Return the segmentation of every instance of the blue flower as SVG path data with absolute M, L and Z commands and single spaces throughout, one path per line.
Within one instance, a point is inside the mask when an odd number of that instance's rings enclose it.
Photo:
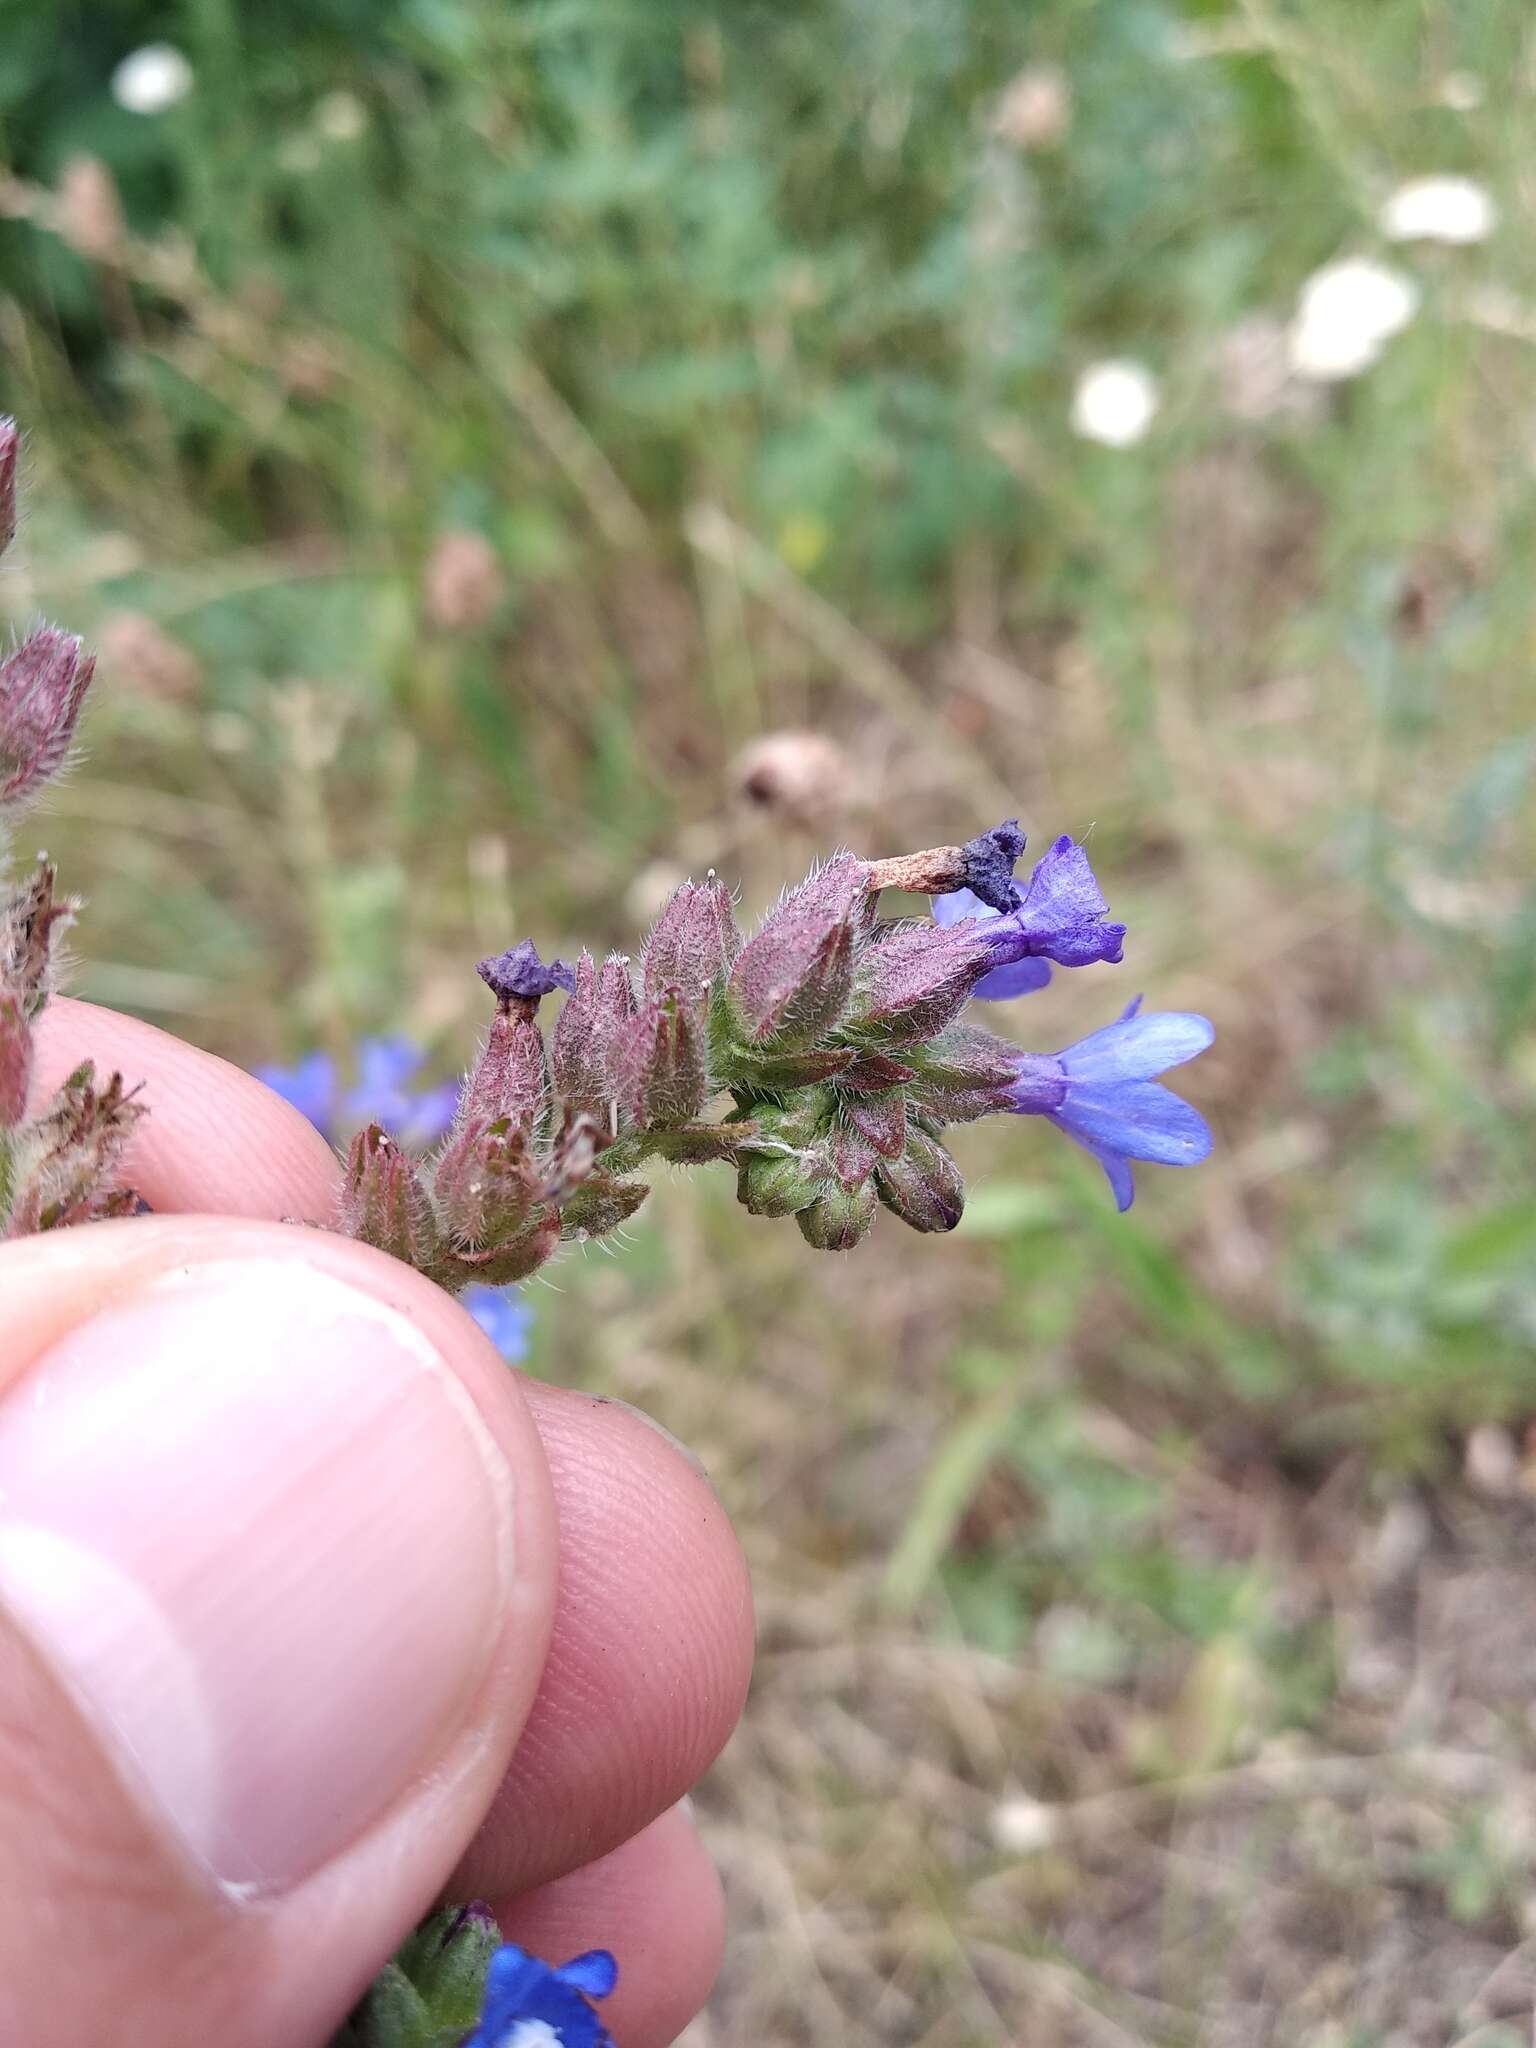
M 334 1062 L 328 1054 L 316 1051 L 305 1056 L 291 1066 L 267 1065 L 255 1068 L 255 1077 L 293 1106 L 328 1137 L 332 1136 L 336 1110 L 337 1080 Z
M 983 1000 L 1002 1000 L 1040 989 L 1051 977 L 1047 959 L 1069 968 L 1099 961 L 1118 963 L 1123 956 L 1124 924 L 1103 922 L 1108 906 L 1094 876 L 1085 850 L 1067 835 L 1056 840 L 1036 866 L 1026 889 L 1013 885 L 1018 899 L 1013 909 L 1003 911 L 966 888 L 934 899 L 933 914 L 940 925 L 952 925 L 967 917 L 977 919 L 994 965 L 973 992 Z
M 404 1037 L 362 1039 L 356 1049 L 357 1085 L 342 1094 L 334 1061 L 325 1052 L 312 1052 L 291 1066 L 271 1065 L 256 1068 L 256 1077 L 298 1109 L 333 1143 L 338 1140 L 347 1126 L 378 1122 L 406 1147 L 425 1150 L 439 1139 L 451 1123 L 459 1097 L 458 1084 L 449 1083 L 413 1093 L 406 1085 L 424 1064 L 425 1052 Z
M 458 1106 L 458 1084 L 450 1083 L 413 1093 L 406 1084 L 415 1076 L 425 1060 L 425 1052 L 406 1038 L 397 1037 L 363 1039 L 357 1046 L 357 1083 L 344 1100 L 343 1109 L 357 1123 L 379 1122 L 401 1143 L 412 1149 L 427 1149 L 445 1133 Z
M 459 1297 L 461 1303 L 507 1361 L 517 1363 L 527 1356 L 533 1312 L 518 1291 L 501 1289 L 473 1283 Z
M 1130 1207 L 1134 1194 L 1131 1160 L 1187 1167 L 1203 1161 L 1212 1149 L 1212 1133 L 1194 1107 L 1158 1083 L 1155 1076 L 1198 1055 L 1212 1043 L 1215 1031 L 1209 1020 L 1195 1013 L 1141 1013 L 1139 996 L 1117 1021 L 1054 1056 L 1019 1053 L 1016 1078 L 1010 1090 L 1014 1113 L 1044 1115 L 1090 1152 L 1104 1168 L 1121 1212 Z
M 1028 957 L 991 969 L 971 992 L 977 998 L 993 1001 L 1010 999 L 1043 988 L 1051 980 L 1051 968 L 1044 960 Z M 950 926 L 972 917 L 983 925 L 1004 921 L 1004 914 L 986 904 L 967 888 L 932 899 L 934 921 L 942 926 Z
M 589 2001 L 610 1995 L 618 1978 L 614 1956 L 603 1950 L 589 1951 L 554 1969 L 515 1945 L 509 1944 L 497 1949 L 487 1970 L 483 2011 L 478 2027 L 463 2044 L 463 2048 L 613 2048 L 612 2039 Z

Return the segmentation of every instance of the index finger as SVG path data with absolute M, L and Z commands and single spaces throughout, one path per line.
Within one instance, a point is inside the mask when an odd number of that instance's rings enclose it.
M 326 1140 L 302 1115 L 256 1079 L 221 1058 L 195 1048 L 142 1021 L 76 1000 L 56 997 L 38 1021 L 33 1106 L 38 1109 L 74 1068 L 89 1058 L 103 1075 L 118 1069 L 130 1087 L 140 1084 L 149 1113 L 135 1128 L 126 1155 L 125 1176 L 154 1210 L 171 1213 L 206 1213 L 278 1220 L 289 1218 L 322 1221 L 331 1215 L 339 1165 Z

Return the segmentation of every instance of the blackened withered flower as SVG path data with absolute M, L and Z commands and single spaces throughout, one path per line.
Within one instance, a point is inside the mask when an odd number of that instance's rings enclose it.
M 1004 910 L 999 886 L 989 897 L 970 887 L 935 898 L 933 916 L 942 925 L 953 926 L 972 919 L 988 951 L 991 969 L 975 986 L 974 993 L 983 1000 L 1003 1000 L 1041 988 L 1050 978 L 1049 960 L 1066 967 L 1122 960 L 1125 925 L 1106 921 L 1108 905 L 1096 881 L 1085 849 L 1066 835 L 1057 839 L 1037 864 L 1026 888 L 1011 882 L 1016 901 Z
M 1012 912 L 1021 900 L 1023 891 L 1014 877 L 1014 869 L 1028 842 L 1016 819 L 1006 821 L 971 840 L 962 848 L 963 884 L 981 903 L 1000 913 Z

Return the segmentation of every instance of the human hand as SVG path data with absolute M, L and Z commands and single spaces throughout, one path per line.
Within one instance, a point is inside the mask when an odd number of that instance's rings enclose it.
M 337 1162 L 305 1120 L 248 1076 L 137 1021 L 59 1000 L 40 1023 L 39 1097 L 85 1056 L 146 1086 L 129 1166 L 154 1215 L 0 1245 L 0 2040 L 36 2047 L 319 2048 L 397 1944 L 440 1894 L 489 1899 L 508 1938 L 554 1961 L 598 1945 L 616 1952 L 621 1979 L 602 2016 L 623 2048 L 665 2048 L 703 2000 L 718 1964 L 722 1920 L 716 1875 L 678 1801 L 719 1750 L 740 1711 L 750 1666 L 751 1614 L 744 1565 L 718 1501 L 684 1456 L 633 1410 L 516 1378 L 465 1314 L 425 1280 L 361 1245 L 277 1220 L 328 1214 Z

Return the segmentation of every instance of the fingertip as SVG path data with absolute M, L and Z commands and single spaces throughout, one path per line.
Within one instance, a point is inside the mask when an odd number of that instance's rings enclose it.
M 598 2008 L 605 2025 L 624 2048 L 669 2048 L 707 2000 L 720 1966 L 724 1941 L 724 1904 L 717 1871 L 686 1810 L 676 1805 L 608 1855 L 534 1892 L 494 1906 L 505 1937 L 553 1964 L 595 1947 L 610 1950 L 618 1962 L 618 1987 Z
M 539 1690 L 505 1783 L 455 1882 L 466 1895 L 537 1885 L 608 1851 L 678 1801 L 713 1762 L 737 1723 L 750 1681 L 754 1643 L 751 1589 L 745 1561 L 724 1509 L 705 1478 L 671 1440 L 626 1406 L 534 1382 L 525 1387 L 552 1476 L 560 1522 L 560 1577 L 551 1649 Z
M 102 1072 L 121 1071 L 129 1087 L 140 1087 L 149 1112 L 132 1135 L 126 1162 L 127 1176 L 154 1210 L 175 1213 L 202 1212 L 244 1217 L 324 1219 L 330 1213 L 339 1169 L 326 1139 L 302 1115 L 256 1079 L 224 1059 L 183 1042 L 141 1020 L 68 998 L 53 1000 L 38 1022 L 34 1101 L 42 1102 L 86 1058 Z

